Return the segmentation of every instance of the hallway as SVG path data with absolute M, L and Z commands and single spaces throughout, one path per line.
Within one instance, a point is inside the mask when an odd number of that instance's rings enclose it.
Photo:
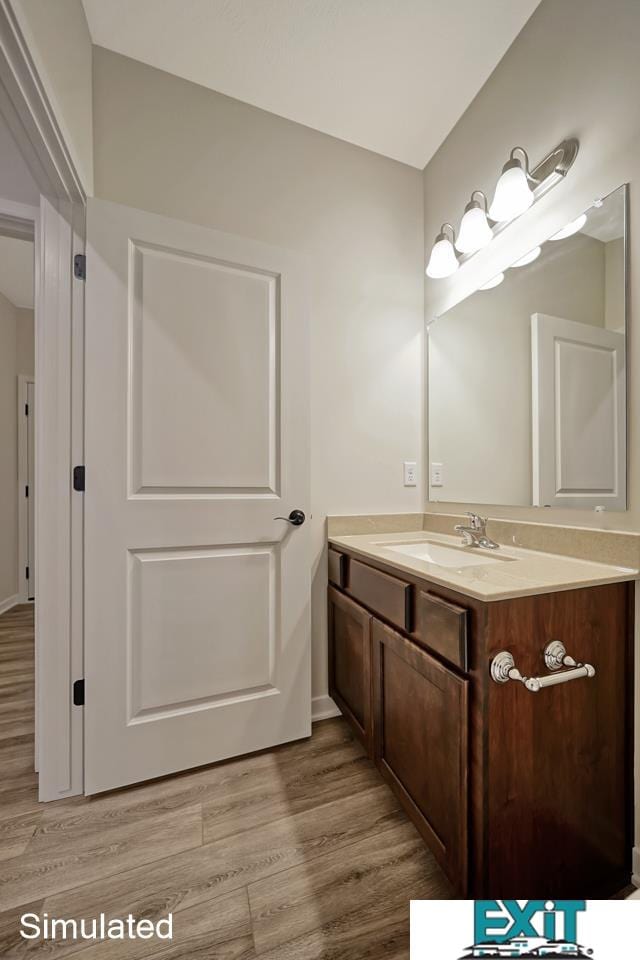
M 400 960 L 408 956 L 407 902 L 409 898 L 448 898 L 452 893 L 437 864 L 342 720 L 329 720 L 315 726 L 312 740 L 89 799 L 78 797 L 45 805 L 37 803 L 37 778 L 33 771 L 33 607 L 21 606 L 0 617 L 0 763 L 0 956 L 11 958 L 38 955 L 57 958 L 82 951 L 85 960 L 138 957 L 309 958 Z M 19 935 L 20 916 L 26 912 L 66 918 L 95 916 L 160 918 L 170 910 L 174 913 L 173 941 L 78 942 L 24 942 Z

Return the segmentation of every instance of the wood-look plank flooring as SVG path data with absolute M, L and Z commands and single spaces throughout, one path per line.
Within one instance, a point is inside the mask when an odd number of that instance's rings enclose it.
M 33 764 L 34 670 L 33 607 L 24 604 L 0 616 L 0 957 L 7 958 L 79 956 L 79 960 L 187 960 L 323 960 L 405 960 L 408 956 L 408 905 L 410 898 L 449 898 L 452 894 L 445 877 L 342 719 L 315 724 L 312 739 L 94 798 L 76 798 L 39 805 Z M 174 940 L 75 941 L 25 941 L 19 936 L 20 916 L 27 911 L 62 918 L 127 917 L 158 919 L 173 912 Z

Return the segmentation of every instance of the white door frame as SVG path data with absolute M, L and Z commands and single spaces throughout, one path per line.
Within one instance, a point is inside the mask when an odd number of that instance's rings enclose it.
M 83 463 L 83 325 L 84 291 L 82 281 L 73 279 L 73 257 L 84 250 L 85 192 L 18 22 L 11 0 L 0 0 L 0 113 L 10 129 L 41 192 L 40 208 L 33 218 L 17 213 L 15 204 L 0 202 L 0 216 L 35 222 L 35 348 L 36 428 L 35 551 L 39 570 L 38 601 L 36 608 L 36 687 L 38 739 L 39 799 L 52 800 L 83 792 L 82 742 L 83 738 L 82 708 L 72 705 L 72 681 L 82 678 L 83 658 L 82 611 L 82 495 L 74 493 L 71 480 L 73 465 Z
M 19 374 L 17 378 L 18 399 L 17 406 L 18 466 L 18 594 L 20 604 L 29 601 L 29 581 L 26 575 L 26 568 L 29 564 L 29 535 L 28 512 L 29 503 L 24 491 L 28 484 L 29 475 L 28 470 L 28 440 L 29 420 L 25 413 L 25 408 L 28 401 L 28 383 L 35 383 L 35 378 L 29 375 Z M 29 496 L 33 498 L 35 494 L 35 490 L 29 489 Z M 30 411 L 31 416 L 35 416 L 35 411 Z

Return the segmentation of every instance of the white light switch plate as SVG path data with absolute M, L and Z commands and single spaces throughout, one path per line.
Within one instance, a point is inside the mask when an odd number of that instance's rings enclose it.
M 413 461 L 404 461 L 403 466 L 404 486 L 416 486 L 417 482 L 417 464 Z
M 431 462 L 431 487 L 442 487 L 444 484 L 444 467 L 442 463 Z

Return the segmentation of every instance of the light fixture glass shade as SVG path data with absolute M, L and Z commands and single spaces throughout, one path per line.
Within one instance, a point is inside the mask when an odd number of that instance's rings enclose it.
M 582 215 L 565 225 L 562 229 L 549 238 L 553 241 L 560 240 L 568 237 L 581 230 L 587 220 L 587 214 L 582 214 Z
M 541 247 L 537 246 L 528 253 L 513 263 L 510 267 L 521 267 L 533 262 L 538 258 L 541 252 Z
M 510 161 L 504 168 L 496 187 L 493 201 L 489 210 L 489 215 L 495 222 L 503 222 L 512 220 L 526 211 L 533 203 L 534 197 L 524 170 L 516 161 Z
M 504 278 L 504 273 L 500 273 L 486 283 L 479 287 L 480 290 L 485 291 L 492 289 L 496 287 L 503 282 Z
M 487 220 L 485 212 L 478 204 L 468 206 L 461 221 L 457 239 L 455 243 L 456 249 L 463 254 L 473 253 L 486 246 L 493 239 L 493 234 Z
M 429 261 L 426 270 L 426 275 L 433 279 L 444 278 L 450 276 L 458 269 L 459 265 L 452 242 L 446 237 L 440 234 L 432 249 Z

